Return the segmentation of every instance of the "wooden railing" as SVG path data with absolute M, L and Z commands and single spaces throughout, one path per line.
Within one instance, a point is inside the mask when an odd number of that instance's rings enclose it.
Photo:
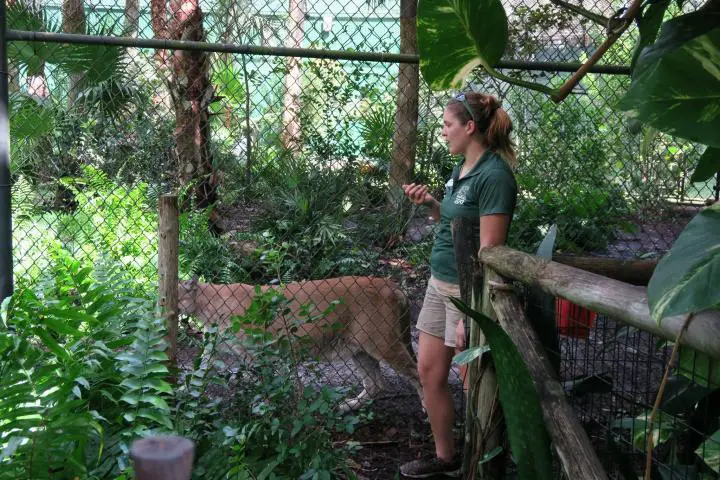
M 586 433 L 568 402 L 556 373 L 514 290 L 508 287 L 511 280 L 519 281 L 555 297 L 562 297 L 579 306 L 610 317 L 668 340 L 675 340 L 682 325 L 683 317 L 665 318 L 659 325 L 650 316 L 645 288 L 553 261 L 526 254 L 505 246 L 485 248 L 475 253 L 472 245 L 455 244 L 463 299 L 477 310 L 496 320 L 514 342 L 529 369 L 539 396 L 546 426 L 565 475 L 573 479 L 608 479 Z M 477 457 L 495 447 L 502 432 L 497 431 L 502 419 L 487 419 L 489 415 L 499 415 L 496 380 L 491 361 L 480 359 L 469 368 L 469 396 L 466 424 L 465 478 L 476 478 Z M 696 315 L 682 339 L 682 344 L 720 359 L 720 311 L 706 311 Z M 580 260 L 580 265 L 609 273 L 616 277 L 633 279 L 637 283 L 650 276 L 655 262 L 601 262 Z M 506 460 L 500 458 L 479 466 L 482 478 L 498 478 L 498 465 Z M 483 345 L 482 331 L 471 324 L 469 347 Z M 454 238 L 463 238 L 462 232 L 469 228 L 461 221 L 454 224 Z M 488 434 L 487 425 L 494 425 L 496 429 Z M 573 258 L 566 259 L 564 263 L 573 263 Z
M 684 316 L 666 317 L 659 324 L 650 317 L 646 289 L 555 262 L 545 260 L 502 246 L 482 250 L 479 254 L 480 262 L 505 277 L 536 287 L 552 295 L 565 298 L 575 304 L 615 319 L 668 340 L 674 341 L 682 326 Z M 681 343 L 715 358 L 720 358 L 720 312 L 714 310 L 697 313 L 683 337 Z

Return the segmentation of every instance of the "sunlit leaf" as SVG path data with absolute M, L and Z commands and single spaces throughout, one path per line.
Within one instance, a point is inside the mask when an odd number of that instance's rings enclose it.
M 434 90 L 439 90 L 460 87 L 468 74 L 477 66 L 492 67 L 500 58 L 505 48 L 508 36 L 508 20 L 500 0 L 420 0 L 418 5 L 417 26 L 418 49 L 420 56 L 420 68 L 424 78 Z
M 458 365 L 463 365 L 467 364 L 480 357 L 484 353 L 490 351 L 490 347 L 487 345 L 483 345 L 469 348 L 455 355 L 452 361 Z

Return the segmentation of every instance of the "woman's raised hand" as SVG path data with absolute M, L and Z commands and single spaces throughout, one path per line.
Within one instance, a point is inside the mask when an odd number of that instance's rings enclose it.
M 405 194 L 414 204 L 419 205 L 425 205 L 433 203 L 435 200 L 433 196 L 428 192 L 428 188 L 424 185 L 413 184 L 408 184 L 402 185 L 403 190 Z

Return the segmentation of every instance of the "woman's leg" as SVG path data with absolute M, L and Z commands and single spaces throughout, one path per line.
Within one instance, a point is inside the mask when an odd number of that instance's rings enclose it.
M 418 369 L 421 383 L 423 388 L 424 400 L 430 423 L 435 443 L 437 457 L 445 461 L 451 461 L 455 453 L 455 445 L 453 433 L 453 405 L 448 383 L 448 377 L 454 348 L 446 346 L 443 338 L 436 337 L 421 331 L 419 335 L 418 358 Z

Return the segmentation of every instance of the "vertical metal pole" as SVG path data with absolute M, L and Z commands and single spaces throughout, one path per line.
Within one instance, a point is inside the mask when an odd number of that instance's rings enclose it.
M 12 236 L 10 170 L 10 148 L 8 98 L 9 100 L 6 30 L 6 8 L 5 1 L 0 1 L 0 301 L 11 295 L 13 291 Z

